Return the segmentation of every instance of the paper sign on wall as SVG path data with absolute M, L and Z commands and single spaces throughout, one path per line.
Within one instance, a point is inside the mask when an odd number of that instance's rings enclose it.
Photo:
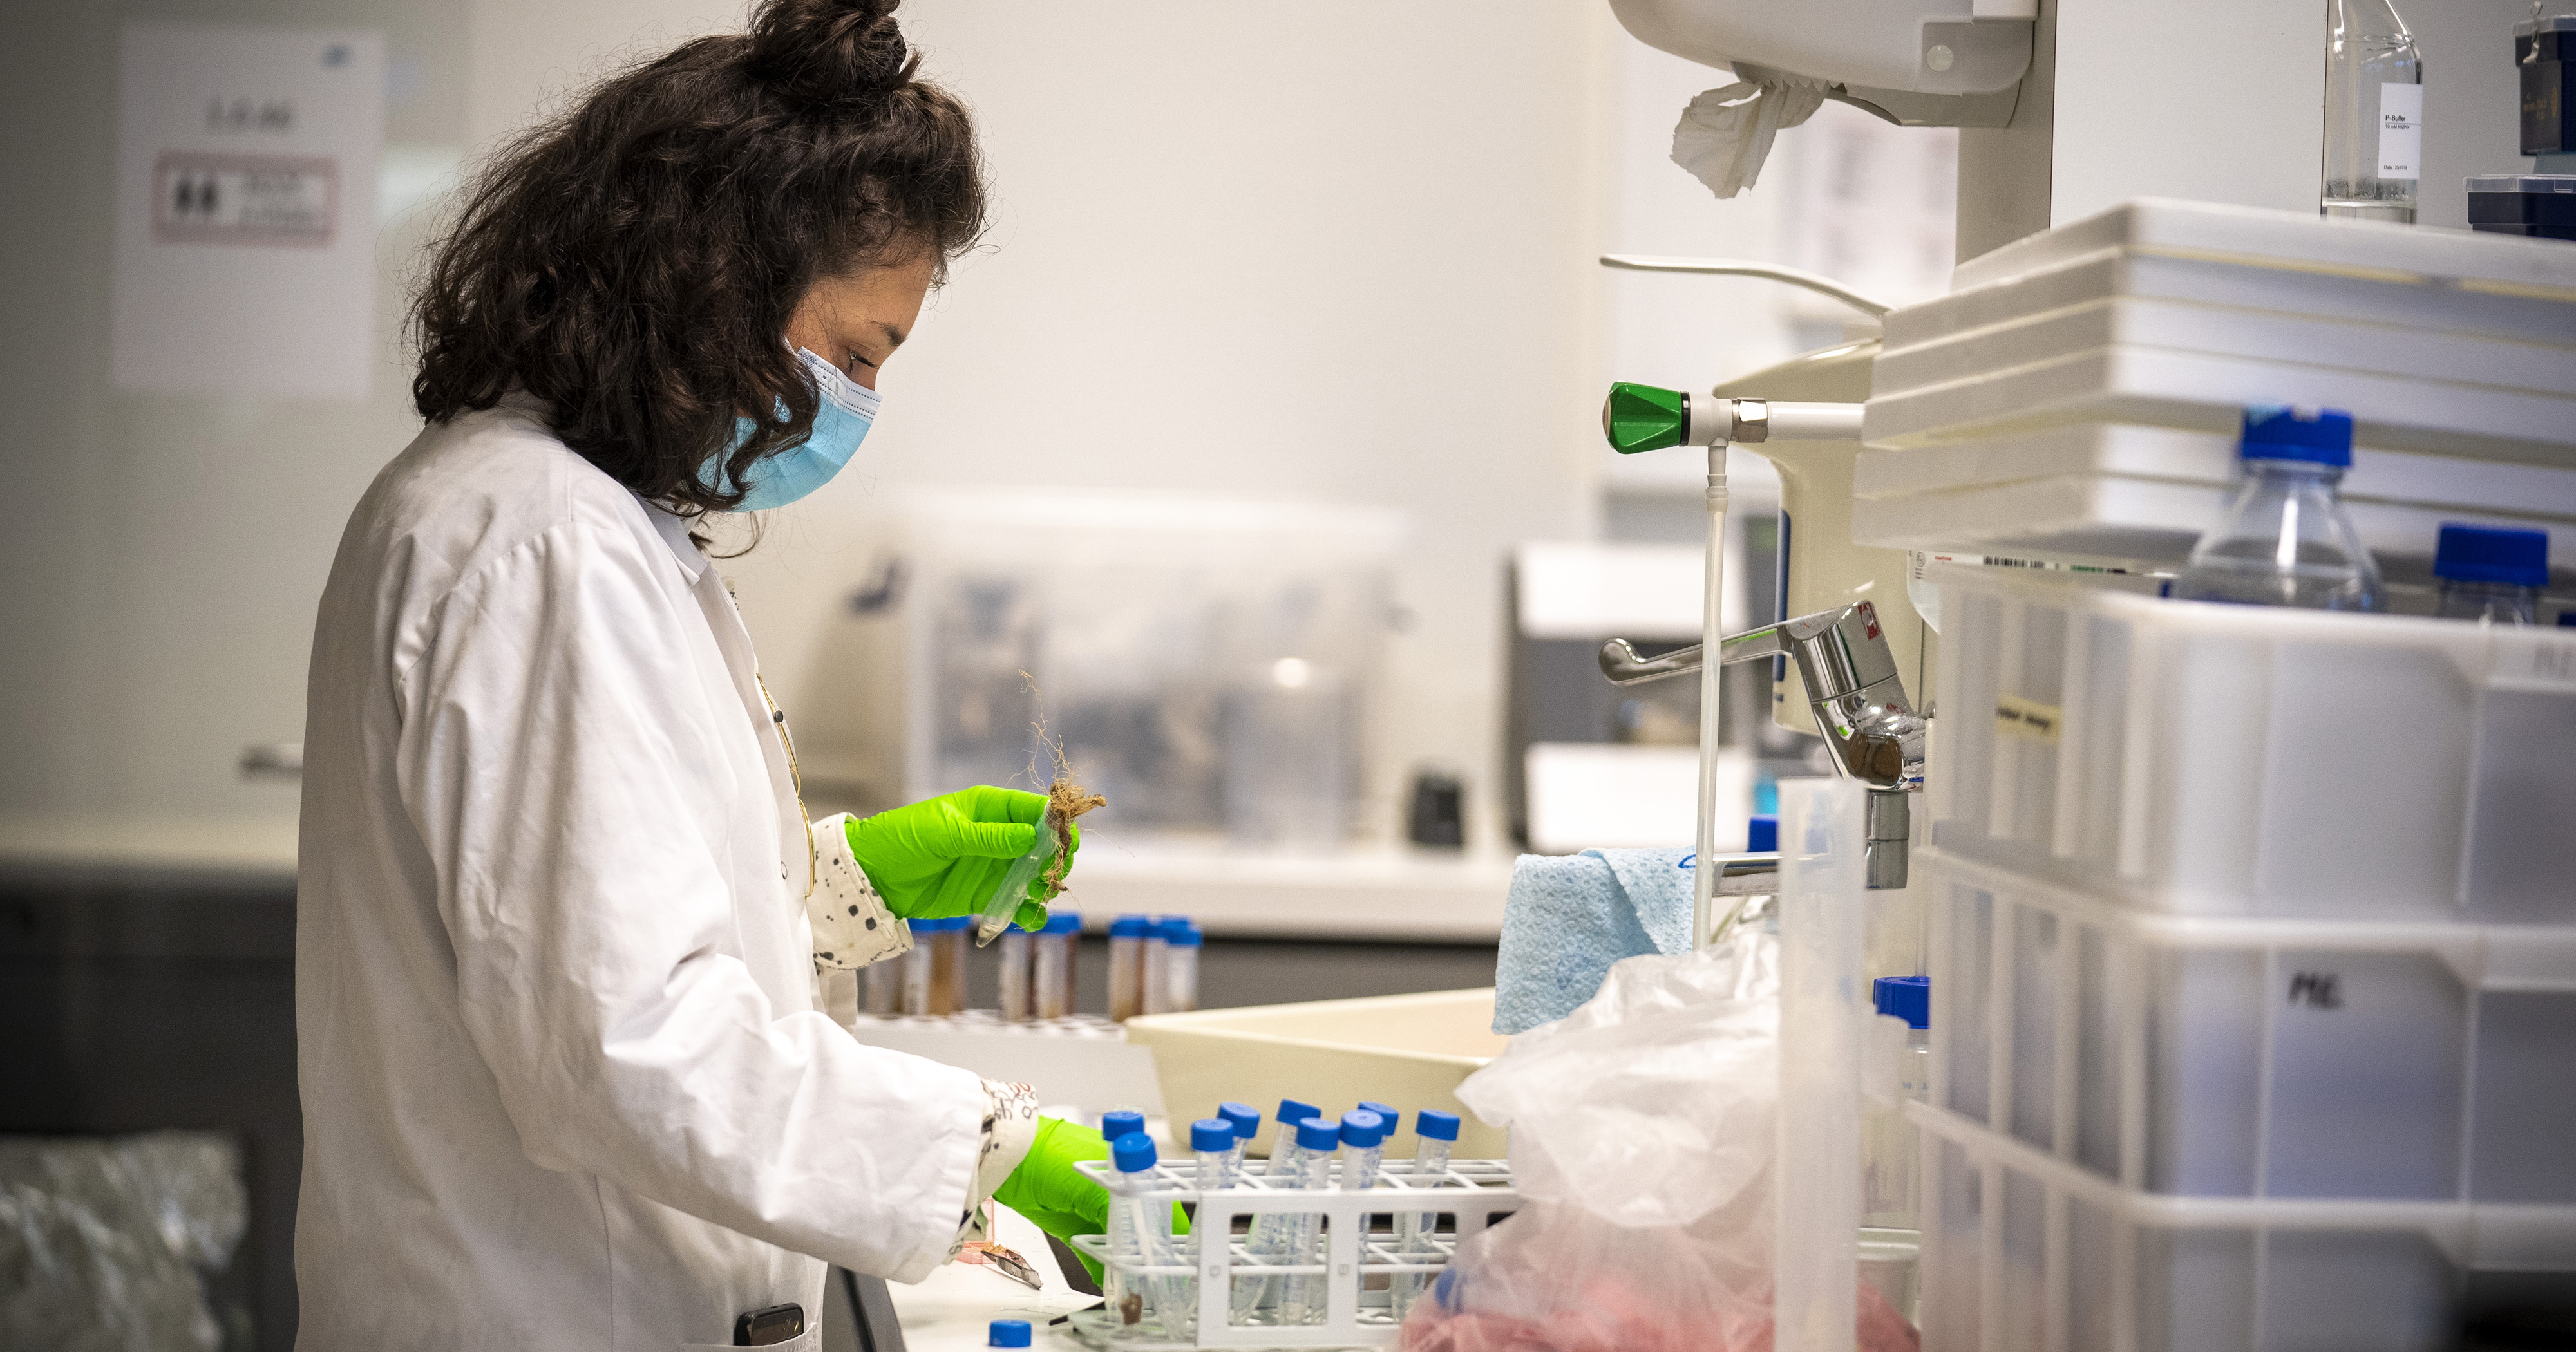
M 379 356 L 375 340 L 374 186 L 383 131 L 385 45 L 379 33 L 132 22 L 122 32 L 112 323 L 114 384 L 120 391 L 363 398 Z

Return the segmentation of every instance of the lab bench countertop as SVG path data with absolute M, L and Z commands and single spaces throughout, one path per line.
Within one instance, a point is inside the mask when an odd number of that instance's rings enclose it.
M 1042 1232 L 1011 1210 L 997 1206 L 995 1240 L 1025 1257 L 1044 1279 L 1044 1289 L 1032 1290 L 985 1266 L 956 1263 L 942 1265 L 920 1283 L 908 1286 L 889 1282 L 887 1290 L 899 1321 L 906 1352 L 974 1352 L 987 1347 L 991 1320 L 1011 1318 L 1027 1320 L 1036 1332 L 1033 1347 L 1070 1349 L 1087 1346 L 1064 1325 L 1049 1326 L 1051 1320 L 1098 1303 L 1098 1298 L 1072 1290 L 1063 1277 Z
M 1101 927 L 1113 913 L 1188 915 L 1211 936 L 1465 943 L 1492 943 L 1498 938 L 1513 867 L 1511 854 L 1374 845 L 1318 856 L 1254 855 L 1183 844 L 1120 841 L 1104 837 L 1085 849 L 1072 876 L 1069 902 Z M 297 824 L 295 816 L 226 817 L 138 814 L 0 816 L 0 868 L 135 870 L 292 884 L 296 870 Z

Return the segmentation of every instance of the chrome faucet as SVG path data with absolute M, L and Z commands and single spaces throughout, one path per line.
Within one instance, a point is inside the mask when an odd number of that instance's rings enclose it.
M 1867 784 L 1867 886 L 1880 889 L 1903 888 L 1908 876 L 1909 795 L 1923 789 L 1929 719 L 1913 710 L 1871 602 L 1864 600 L 1837 609 L 1795 618 L 1725 638 L 1719 644 L 1719 665 L 1774 656 L 1794 660 L 1811 699 L 1811 713 L 1839 772 Z M 1699 671 L 1703 664 L 1703 645 L 1690 645 L 1653 658 L 1641 658 L 1627 640 L 1611 639 L 1600 650 L 1600 669 L 1615 684 L 1626 685 Z M 1718 893 L 1741 897 L 1764 894 L 1774 887 L 1779 857 L 1772 853 L 1729 856 L 1719 861 Z

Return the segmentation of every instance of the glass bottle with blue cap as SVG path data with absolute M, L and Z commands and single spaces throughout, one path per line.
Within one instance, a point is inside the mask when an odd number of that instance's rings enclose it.
M 2244 481 L 2220 521 L 2201 537 L 2171 594 L 2178 599 L 2333 610 L 2380 611 L 2386 606 L 2381 576 L 2339 499 L 2338 485 L 2352 462 L 2353 418 L 2342 411 L 2266 404 L 2245 410 L 2239 452 Z
M 2536 624 L 2539 598 L 2549 579 L 2547 532 L 2538 530 L 2446 524 L 2440 528 L 2433 572 L 2441 583 L 2437 617 L 2495 624 L 2529 626 Z

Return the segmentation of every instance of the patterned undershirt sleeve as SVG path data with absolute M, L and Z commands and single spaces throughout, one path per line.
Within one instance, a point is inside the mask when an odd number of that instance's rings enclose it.
M 948 1255 L 952 1259 L 966 1242 L 989 1240 L 989 1211 L 986 1204 L 1028 1154 L 1036 1133 L 1040 1108 L 1033 1088 L 1025 1083 L 984 1080 L 987 1105 L 982 1122 L 978 1163 L 957 1234 Z

